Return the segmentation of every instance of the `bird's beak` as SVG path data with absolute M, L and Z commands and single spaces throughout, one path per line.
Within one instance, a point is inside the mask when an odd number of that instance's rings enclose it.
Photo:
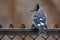
M 36 11 L 38 10 L 34 9 L 32 10 L 30 11 L 32 12 Z

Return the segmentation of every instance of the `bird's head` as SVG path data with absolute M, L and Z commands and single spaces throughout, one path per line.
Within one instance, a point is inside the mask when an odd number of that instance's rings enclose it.
M 37 2 L 34 6 L 33 10 L 30 11 L 32 12 L 40 10 L 39 9 L 39 4 Z

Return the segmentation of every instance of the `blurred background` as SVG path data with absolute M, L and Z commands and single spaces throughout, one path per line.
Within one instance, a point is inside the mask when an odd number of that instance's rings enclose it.
M 0 18 L 1 20 L 0 21 L 3 26 L 4 24 L 4 28 L 5 27 L 10 24 L 12 24 L 16 27 L 20 26 L 20 24 L 24 24 L 28 27 L 31 26 L 32 22 L 32 21 L 31 17 L 33 13 L 31 11 L 33 8 L 35 3 L 38 3 L 37 0 L 0 0 Z

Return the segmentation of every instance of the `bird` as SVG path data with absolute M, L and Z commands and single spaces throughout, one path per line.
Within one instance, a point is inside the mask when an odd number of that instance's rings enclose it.
M 35 4 L 34 9 L 36 11 L 32 11 L 34 12 L 32 15 L 32 19 L 36 25 L 40 23 L 44 23 L 45 25 L 47 17 L 46 13 L 41 6 L 38 5 L 40 4 Z
M 35 4 L 34 9 L 33 13 L 34 12 L 32 15 L 32 19 L 34 23 L 37 27 L 39 31 L 39 34 L 45 34 L 46 33 L 44 29 L 45 28 L 46 28 L 48 27 L 44 24 L 46 24 L 47 16 L 46 12 L 44 10 L 41 6 L 38 5 L 40 4 Z

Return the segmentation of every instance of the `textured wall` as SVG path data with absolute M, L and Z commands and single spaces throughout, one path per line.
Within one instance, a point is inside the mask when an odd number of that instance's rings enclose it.
M 31 17 L 32 13 L 29 11 L 34 8 L 33 7 L 33 6 L 35 2 L 38 2 L 34 0 L 2 0 L 4 1 L 0 0 L 1 1 L 0 5 L 2 6 L 0 6 L 1 10 L 0 8 L 2 17 L 1 18 L 4 16 L 4 17 L 7 17 L 5 18 L 9 20 L 6 22 L 2 22 L 4 25 L 7 25 L 8 22 L 10 24 L 11 23 L 16 27 L 21 26 L 19 25 L 24 23 L 26 26 L 30 26 L 32 22 Z M 4 14 L 5 14 L 6 15 L 4 15 Z M 3 19 L 2 18 L 2 20 L 3 20 Z M 5 23 L 6 23 L 7 24 L 5 24 Z

